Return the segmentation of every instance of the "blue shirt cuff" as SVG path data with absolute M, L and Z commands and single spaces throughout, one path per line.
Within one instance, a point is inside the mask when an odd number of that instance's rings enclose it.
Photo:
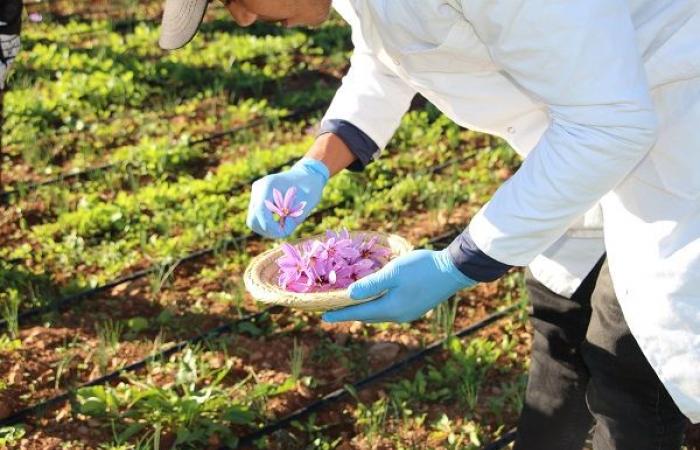
M 488 282 L 496 280 L 505 274 L 512 266 L 500 262 L 492 258 L 479 249 L 471 237 L 467 229 L 456 238 L 448 247 L 448 251 L 456 267 L 466 276 L 476 281 L 483 282 Z
M 347 121 L 340 119 L 330 119 L 323 122 L 320 129 L 319 134 L 332 133 L 338 136 L 348 147 L 351 152 L 355 155 L 356 160 L 347 168 L 352 171 L 362 171 L 367 164 L 369 164 L 376 155 L 379 149 L 376 143 L 366 134 L 355 125 Z

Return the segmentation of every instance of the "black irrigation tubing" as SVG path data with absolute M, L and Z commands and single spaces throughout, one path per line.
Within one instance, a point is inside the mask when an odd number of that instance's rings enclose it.
M 255 313 L 251 313 L 238 319 L 175 344 L 168 348 L 101 377 L 83 384 L 76 388 L 18 411 L 4 419 L 0 420 L 0 427 L 12 425 L 22 421 L 30 416 L 42 416 L 48 409 L 68 401 L 72 396 L 74 391 L 78 389 L 105 384 L 115 380 L 127 373 L 137 371 L 153 361 L 162 360 L 181 351 L 189 346 L 209 340 L 234 331 L 235 326 L 243 322 L 253 321 L 258 319 L 268 312 L 272 312 L 279 307 L 272 306 Z M 436 244 L 445 240 L 448 236 L 447 232 L 429 240 L 429 244 Z M 457 234 L 454 232 L 449 232 L 453 236 Z
M 11 189 L 0 192 L 0 202 L 5 202 L 11 197 L 28 193 L 49 185 L 57 184 L 69 180 L 78 180 L 87 178 L 96 174 L 114 169 L 117 167 L 128 167 L 137 165 L 138 164 L 127 160 L 127 162 L 115 162 L 103 164 L 85 169 L 81 171 L 62 174 L 53 178 L 37 182 L 29 183 L 17 182 Z M 274 119 L 265 117 L 258 117 L 247 122 L 222 131 L 212 133 L 208 135 L 194 140 L 189 143 L 190 146 L 201 145 L 241 131 L 256 127 L 267 122 L 270 122 Z M 308 107 L 301 108 L 288 114 L 275 119 L 282 120 L 292 120 L 304 115 L 320 110 L 322 106 L 316 105 Z
M 120 378 L 125 374 L 139 370 L 152 362 L 164 359 L 183 350 L 188 347 L 233 331 L 236 325 L 243 322 L 253 321 L 261 317 L 273 308 L 268 308 L 258 312 L 249 314 L 233 321 L 173 345 L 157 353 L 152 354 L 147 357 L 99 378 L 92 380 L 64 393 L 20 410 L 8 417 L 0 420 L 0 427 L 9 426 L 20 422 L 31 416 L 41 416 L 49 409 L 70 400 L 75 390 L 94 386 L 103 385 Z
M 248 445 L 263 437 L 288 426 L 294 421 L 300 419 L 349 395 L 349 391 L 345 387 L 337 390 L 273 423 L 242 437 L 239 442 L 242 445 Z M 420 350 L 415 352 L 396 363 L 369 376 L 351 385 L 356 390 L 361 390 L 382 379 L 395 373 L 435 352 L 441 348 L 448 338 L 443 338 Z M 452 336 L 462 338 L 472 334 L 502 319 L 517 309 L 516 304 L 495 313 L 480 321 L 457 332 Z M 228 447 L 220 447 L 220 450 L 228 449 Z
M 514 441 L 517 435 L 517 430 L 513 429 L 495 441 L 492 442 L 483 447 L 481 450 L 500 450 L 504 448 L 509 444 Z
M 70 305 L 107 291 L 117 286 L 143 278 L 158 271 L 162 266 L 157 263 L 149 267 L 115 279 L 102 285 L 63 297 L 47 305 L 31 309 L 19 314 L 17 318 L 19 322 L 53 311 L 64 309 Z M 194 251 L 177 260 L 178 265 L 212 254 L 222 248 L 237 244 L 256 237 L 254 233 L 222 240 L 213 246 Z M 452 159 L 446 162 L 430 168 L 426 173 L 437 173 L 447 167 L 465 161 L 473 156 L 473 152 L 461 157 Z M 346 203 L 350 199 L 345 199 L 316 211 L 310 216 L 316 216 L 332 210 Z M 4 319 L 0 321 L 0 330 L 7 328 L 8 323 Z M 378 191 L 389 188 L 385 187 Z

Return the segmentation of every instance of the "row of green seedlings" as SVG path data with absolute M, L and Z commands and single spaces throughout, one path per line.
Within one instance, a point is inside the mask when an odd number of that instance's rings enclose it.
M 117 173 L 104 179 L 86 183 L 83 192 L 74 192 L 59 184 L 43 189 L 40 198 L 51 213 L 57 217 L 55 225 L 36 226 L 37 221 L 34 217 L 35 228 L 41 230 L 47 227 L 51 229 L 67 226 L 82 238 L 92 237 L 109 231 L 104 225 L 116 220 L 113 215 L 118 208 L 110 205 L 128 200 L 128 191 L 139 191 L 146 175 L 148 181 L 156 180 L 155 186 L 130 202 L 131 207 L 124 208 L 135 213 L 135 202 L 141 202 L 146 197 L 152 197 L 145 204 L 150 205 L 154 203 L 153 197 L 164 196 L 171 203 L 177 203 L 184 197 L 198 194 L 227 193 L 227 189 L 240 188 L 240 184 L 260 175 L 297 155 L 309 145 L 308 139 L 301 144 L 286 144 L 274 149 L 275 142 L 296 141 L 305 122 L 293 122 L 280 127 L 271 126 L 272 130 L 265 127 L 253 130 L 240 130 L 229 143 L 241 149 L 233 155 L 230 150 L 219 155 L 219 159 L 237 157 L 234 162 L 221 164 L 215 175 L 206 180 L 197 180 L 194 175 L 183 174 L 176 179 L 172 169 L 182 166 L 186 167 L 205 157 L 211 158 L 215 155 L 208 155 L 203 147 L 193 147 L 184 142 L 172 147 L 164 140 L 142 147 L 126 147 L 117 152 L 112 158 L 130 162 L 123 174 Z M 98 211 L 85 219 L 85 210 L 93 209 L 93 205 Z M 105 200 L 111 194 L 121 194 L 122 199 Z M 90 224 L 91 218 L 104 224 Z M 199 181 L 198 185 L 192 188 L 192 184 Z M 163 209 L 154 204 L 155 210 Z M 105 218 L 104 212 L 111 212 Z
M 242 144 L 246 142 L 240 137 L 253 137 L 246 129 L 265 125 L 271 127 L 279 124 L 280 119 L 286 118 L 290 112 L 268 107 L 266 101 L 244 100 L 238 104 L 227 108 L 223 111 L 206 112 L 207 117 L 218 118 L 218 124 L 211 119 L 200 120 L 201 111 L 186 112 L 179 116 L 176 126 L 168 126 L 168 122 L 147 122 L 138 128 L 134 121 L 124 134 L 130 134 L 131 145 L 123 142 L 113 146 L 107 145 L 96 148 L 88 146 L 87 142 L 81 142 L 70 162 L 71 169 L 62 169 L 62 174 L 52 175 L 53 170 L 44 169 L 45 174 L 53 176 L 39 181 L 15 181 L 12 185 L 8 184 L 4 193 L 0 192 L 9 203 L 15 204 L 24 199 L 34 200 L 40 194 L 30 195 L 49 186 L 63 183 L 65 187 L 77 188 L 76 181 L 102 179 L 108 177 L 124 178 L 125 174 L 155 177 L 173 174 L 191 164 L 215 157 L 223 149 L 216 143 L 228 138 L 228 144 Z M 38 163 L 35 167 L 45 167 L 45 162 L 54 157 L 54 151 L 64 151 L 54 146 L 50 153 L 39 147 L 27 146 L 22 148 L 22 160 L 33 164 Z M 38 162 L 36 158 L 44 158 L 44 162 Z M 79 186 L 89 191 L 90 186 Z M 44 196 L 41 200 L 52 200 Z
M 201 173 L 214 169 L 223 161 L 244 157 L 251 147 L 263 147 L 291 143 L 298 140 L 306 131 L 308 120 L 316 120 L 321 108 L 290 113 L 282 111 L 265 112 L 264 101 L 259 104 L 261 108 L 243 124 L 226 130 L 197 137 L 182 134 L 177 140 L 166 136 L 154 138 L 142 138 L 138 144 L 117 148 L 106 156 L 109 163 L 97 165 L 92 168 L 43 181 L 38 184 L 25 186 L 21 184 L 12 191 L 6 193 L 5 198 L 13 205 L 18 227 L 26 229 L 27 224 L 23 216 L 31 216 L 32 226 L 40 225 L 72 211 L 76 211 L 86 198 L 100 198 L 104 200 L 123 190 L 138 190 L 142 185 L 158 181 L 175 181 L 179 175 Z M 31 205 L 41 205 L 41 213 L 37 213 Z

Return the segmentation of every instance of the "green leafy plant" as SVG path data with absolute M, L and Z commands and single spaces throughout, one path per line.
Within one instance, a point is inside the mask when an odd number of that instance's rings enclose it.
M 16 339 L 19 334 L 19 325 L 18 320 L 20 300 L 19 293 L 16 289 L 10 289 L 5 295 L 0 294 L 0 298 L 2 302 L 2 308 L 0 309 L 0 313 L 6 324 L 9 335 L 12 339 Z
M 100 372 L 103 376 L 107 373 L 110 361 L 119 346 L 119 339 L 122 334 L 124 326 L 122 322 L 118 321 L 114 321 L 110 318 L 100 324 L 96 324 L 95 327 L 98 340 L 94 355 L 95 361 Z
M 173 273 L 179 264 L 179 260 L 172 262 L 167 261 L 157 265 L 157 270 L 152 273 L 149 277 L 151 291 L 155 297 L 159 295 L 162 289 L 169 281 Z
M 0 427 L 0 446 L 6 446 L 8 447 L 17 445 L 21 439 L 25 436 L 26 432 L 24 426 L 20 425 L 14 426 Z
M 290 354 L 290 368 L 291 376 L 293 380 L 297 381 L 301 379 L 301 374 L 303 367 L 305 356 L 304 348 L 300 345 L 295 337 L 292 350 Z
M 370 404 L 366 404 L 362 402 L 354 389 L 350 386 L 345 386 L 357 402 L 357 407 L 353 413 L 356 424 L 360 430 L 361 434 L 368 440 L 369 447 L 372 447 L 375 442 L 382 434 L 389 411 L 389 402 L 386 397 L 381 397 Z
M 59 360 L 56 366 L 55 378 L 54 383 L 54 389 L 57 390 L 59 389 L 63 375 L 69 370 L 71 364 L 76 357 L 75 353 L 67 351 L 62 352 Z
M 213 434 L 219 437 L 222 444 L 233 447 L 237 446 L 237 438 L 230 427 L 234 425 L 249 425 L 258 414 L 247 406 L 261 392 L 255 391 L 245 392 L 244 388 L 250 377 L 244 379 L 231 388 L 223 387 L 222 382 L 231 370 L 230 363 L 220 369 L 211 369 L 203 358 L 199 357 L 195 350 L 188 347 L 177 360 L 173 382 L 171 386 L 161 386 L 149 379 L 144 381 L 131 379 L 129 384 L 123 383 L 115 387 L 97 386 L 77 390 L 75 408 L 81 414 L 113 422 L 118 438 L 114 441 L 121 442 L 149 429 L 156 435 L 160 435 L 160 430 L 173 432 L 175 436 L 174 445 L 184 448 L 202 448 Z M 202 379 L 208 379 L 207 383 L 202 383 Z
M 441 337 L 448 338 L 452 336 L 454 329 L 454 323 L 457 315 L 457 311 L 459 304 L 459 298 L 453 298 L 440 304 L 433 310 L 431 318 L 431 327 L 433 334 L 437 337 Z

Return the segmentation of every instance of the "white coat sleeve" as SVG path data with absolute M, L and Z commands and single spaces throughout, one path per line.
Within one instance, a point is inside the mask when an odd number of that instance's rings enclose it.
M 322 121 L 333 120 L 344 120 L 354 125 L 372 139 L 379 149 L 384 148 L 398 127 L 402 117 L 407 111 L 416 92 L 390 70 L 372 53 L 362 36 L 359 21 L 347 0 L 334 1 L 334 6 L 352 27 L 352 39 L 354 48 L 349 71 L 343 78 L 341 87 L 337 91 Z
M 469 231 L 477 246 L 488 255 L 503 263 L 522 266 L 529 263 L 559 238 L 572 223 L 619 183 L 647 153 L 655 141 L 657 125 L 627 3 L 623 0 L 461 0 L 463 12 L 489 50 L 492 58 L 509 78 L 527 93 L 548 106 L 550 125 L 515 175 L 503 185 L 470 222 Z

